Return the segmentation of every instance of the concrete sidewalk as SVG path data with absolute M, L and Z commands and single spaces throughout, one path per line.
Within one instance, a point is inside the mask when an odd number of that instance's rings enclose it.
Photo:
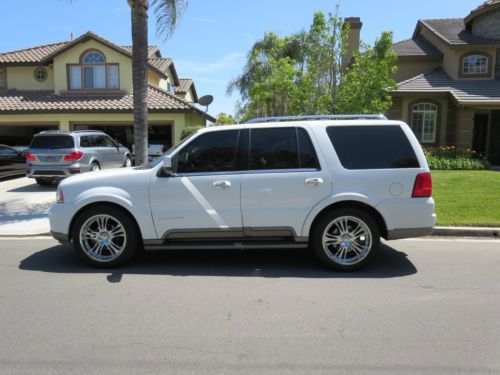
M 48 212 L 55 200 L 56 184 L 49 187 L 42 187 L 37 185 L 34 179 L 22 178 L 15 179 L 0 182 L 0 236 L 8 236 L 10 235 L 17 236 L 47 234 L 49 231 Z

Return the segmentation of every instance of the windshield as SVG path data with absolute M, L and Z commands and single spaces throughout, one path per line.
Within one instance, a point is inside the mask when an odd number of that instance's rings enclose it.
M 173 154 L 180 146 L 184 145 L 188 140 L 194 136 L 197 132 L 191 134 L 176 145 L 169 149 L 163 154 L 152 160 L 151 162 L 143 164 L 135 168 L 138 169 L 149 169 L 153 168 L 162 162 L 165 156 L 169 156 Z
M 74 142 L 73 137 L 65 135 L 50 135 L 45 136 L 35 136 L 29 148 L 48 149 L 61 149 L 74 148 Z

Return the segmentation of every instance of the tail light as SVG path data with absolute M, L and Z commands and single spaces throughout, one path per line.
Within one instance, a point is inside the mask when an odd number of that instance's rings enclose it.
M 69 154 L 65 155 L 64 158 L 65 161 L 77 161 L 81 159 L 84 155 L 84 153 L 80 151 L 74 151 Z
M 412 198 L 416 198 L 429 197 L 432 195 L 432 183 L 431 174 L 427 172 L 428 173 L 421 173 L 417 175 L 414 185 L 412 194 Z
M 36 161 L 36 157 L 27 150 L 25 150 L 24 153 L 24 155 L 27 161 Z

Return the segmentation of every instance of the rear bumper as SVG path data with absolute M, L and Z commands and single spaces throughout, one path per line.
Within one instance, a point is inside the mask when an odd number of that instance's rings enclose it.
M 387 240 L 393 240 L 426 236 L 432 233 L 434 227 L 427 227 L 423 228 L 416 228 L 396 229 L 388 230 L 387 236 Z
M 62 179 L 80 173 L 89 171 L 89 167 L 87 166 L 80 165 L 80 163 L 74 163 L 76 164 L 62 166 L 54 165 L 43 165 L 43 166 L 27 164 L 26 167 L 26 174 L 28 178 L 53 178 Z

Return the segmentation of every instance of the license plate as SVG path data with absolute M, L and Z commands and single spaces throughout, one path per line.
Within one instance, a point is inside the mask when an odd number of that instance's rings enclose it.
M 44 159 L 45 162 L 55 162 L 60 160 L 60 156 L 46 156 Z

